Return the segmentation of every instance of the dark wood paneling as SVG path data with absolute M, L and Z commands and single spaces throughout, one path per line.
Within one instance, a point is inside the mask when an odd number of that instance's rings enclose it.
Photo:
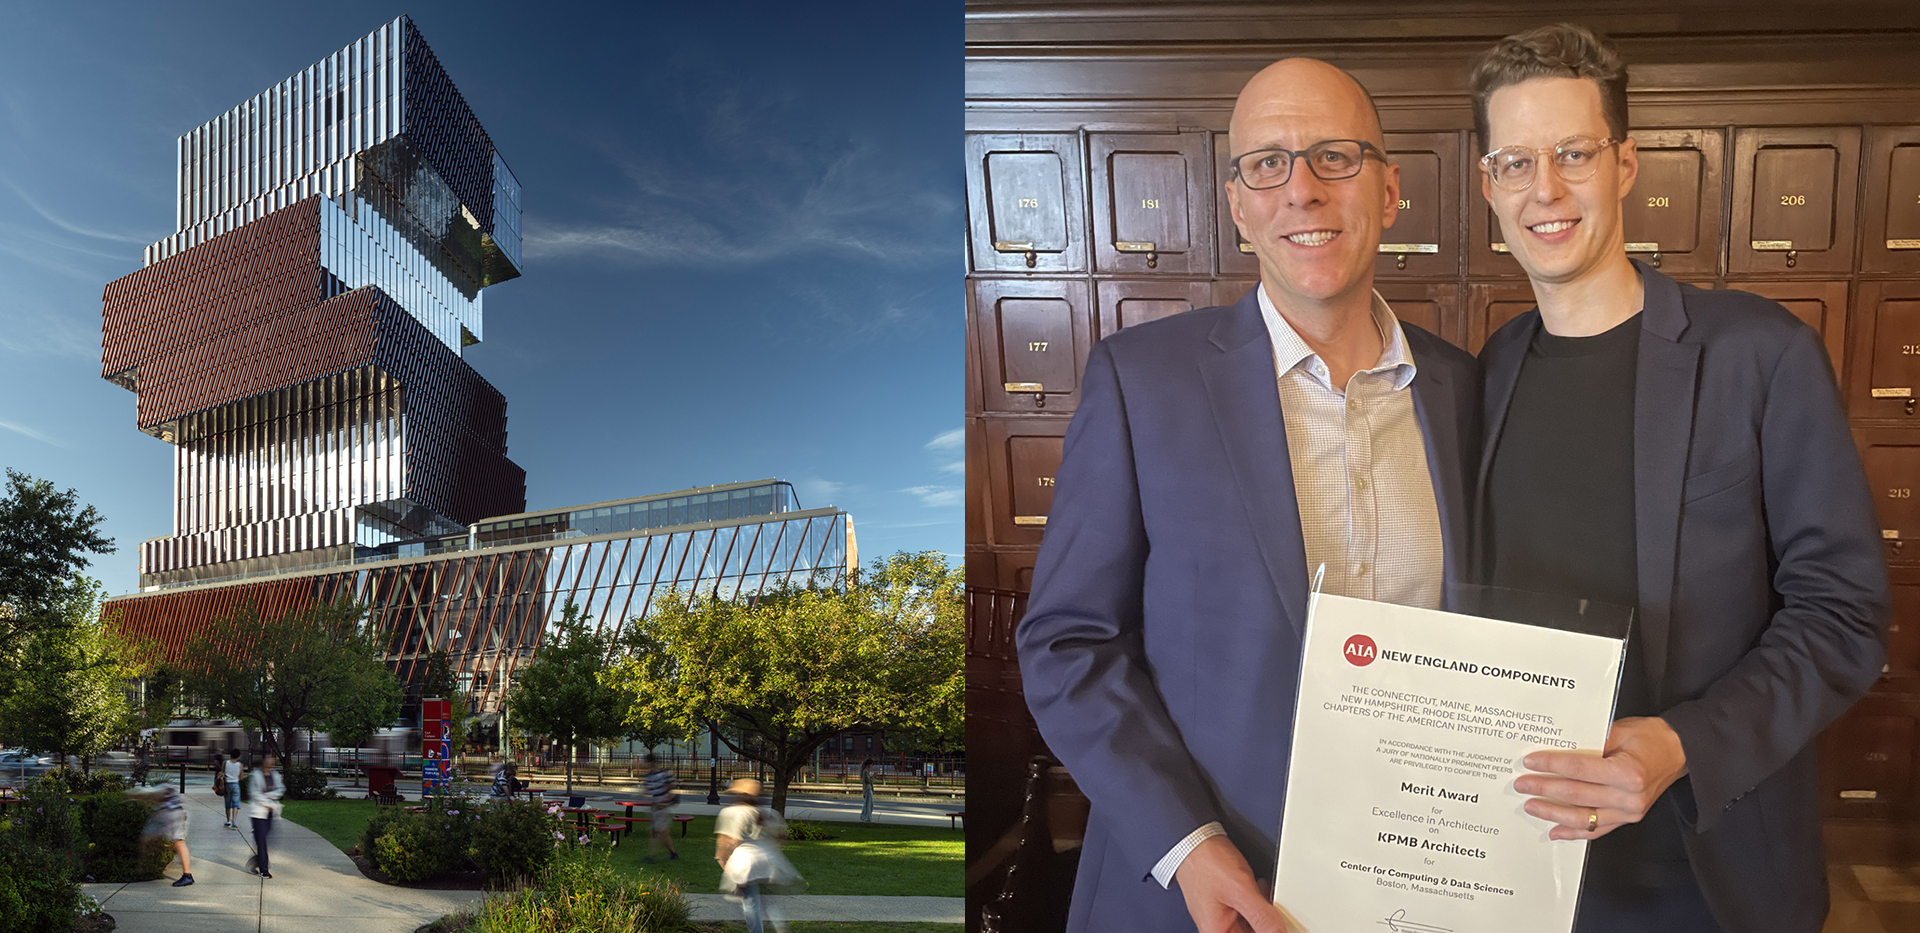
M 1211 274 L 1213 262 L 1212 169 L 1207 132 L 1175 133 L 1094 133 L 1089 135 L 1094 226 L 1093 245 L 1096 272 L 1129 274 Z
M 1211 282 L 1206 280 L 1101 280 L 1095 285 L 1098 308 L 1096 323 L 1098 337 L 1104 338 L 1126 327 L 1207 306 L 1211 303 Z
M 1900 428 L 1856 428 L 1854 432 L 1879 518 L 1885 554 L 1889 565 L 1920 565 L 1920 430 Z
M 1628 250 L 1671 276 L 1715 276 L 1720 272 L 1724 139 L 1724 131 L 1716 128 L 1642 129 L 1632 130 L 1639 154 L 1640 172 L 1633 190 L 1623 203 L 1623 225 Z
M 1462 160 L 1464 133 L 1394 134 L 1384 137 L 1391 161 L 1400 167 L 1401 192 L 1398 215 L 1393 226 L 1383 231 L 1375 271 L 1382 278 L 1415 277 L 1455 277 L 1459 271 L 1459 248 L 1463 187 Z
M 1459 298 L 1459 287 L 1453 284 L 1427 284 L 1396 282 L 1382 282 L 1376 289 L 1401 321 L 1417 325 L 1464 349 L 1469 329 Z
M 1809 273 L 1845 273 L 1853 269 L 1860 132 L 1857 127 L 1765 127 L 1736 129 L 1733 203 L 1728 270 L 1733 274 L 1790 272 Z
M 1086 280 L 1035 279 L 977 279 L 973 281 L 974 303 L 973 332 L 983 366 L 982 379 L 983 410 L 1001 412 L 1070 412 L 1078 405 L 1080 379 L 1092 338 L 1091 311 Z
M 1083 272 L 1087 267 L 1084 161 L 1078 133 L 1002 133 L 967 135 L 966 162 L 972 269 L 984 272 Z
M 1061 458 L 1062 442 L 1069 420 L 1045 417 L 1020 418 L 990 418 L 984 422 L 989 458 L 986 471 L 992 512 L 987 525 L 991 545 L 1033 549 L 1041 543 L 1053 496 L 1054 478 Z
M 1853 418 L 1896 420 L 1920 426 L 1920 325 L 1920 282 L 1894 282 L 1866 281 L 1860 284 L 1853 314 L 1852 370 L 1848 394 L 1848 408 Z
M 1861 268 L 1865 271 L 1920 274 L 1920 126 L 1879 126 L 1867 128 L 1864 159 L 1866 176 L 1861 229 Z
M 1488 338 L 1507 322 L 1533 308 L 1535 303 L 1531 285 L 1524 280 L 1519 282 L 1483 283 L 1471 285 L 1469 297 L 1467 347 L 1468 351 L 1478 354 Z

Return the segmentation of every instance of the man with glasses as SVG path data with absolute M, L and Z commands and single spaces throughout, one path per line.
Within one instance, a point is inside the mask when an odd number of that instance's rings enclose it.
M 1478 477 L 1480 576 L 1493 585 L 1595 599 L 1636 608 L 1616 713 L 1603 754 L 1545 751 L 1529 755 L 1515 787 L 1555 840 L 1591 841 L 1577 931 L 1818 931 L 1828 910 L 1812 739 L 1868 689 L 1882 667 L 1889 598 L 1870 496 L 1819 335 L 1776 303 L 1748 293 L 1680 285 L 1625 253 L 1621 206 L 1639 167 L 1627 124 L 1627 73 L 1614 48 L 1583 28 L 1561 24 L 1510 36 L 1478 58 L 1471 83 L 1477 130 L 1490 150 L 1482 160 L 1481 190 L 1533 287 L 1538 307 L 1503 326 L 1484 347 L 1486 451 Z
M 1261 262 L 1261 284 L 1233 306 L 1199 310 L 1122 330 L 1093 348 L 1064 453 L 1027 613 L 1016 635 L 1026 696 L 1045 738 L 1092 802 L 1068 929 L 1282 932 L 1287 924 L 1269 901 L 1310 576 L 1324 565 L 1326 592 L 1432 608 L 1440 606 L 1446 580 L 1463 579 L 1467 544 L 1466 476 L 1478 450 L 1478 372 L 1470 356 L 1417 327 L 1400 323 L 1372 286 L 1381 233 L 1395 219 L 1400 188 L 1370 98 L 1352 77 L 1325 62 L 1291 58 L 1263 69 L 1242 89 L 1231 119 L 1232 172 L 1223 180 L 1235 222 Z

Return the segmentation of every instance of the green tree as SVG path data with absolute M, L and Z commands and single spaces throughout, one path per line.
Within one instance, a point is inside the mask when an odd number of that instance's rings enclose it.
M 565 604 L 555 631 L 537 651 L 533 659 L 517 671 L 505 703 L 513 728 L 543 735 L 565 747 L 567 793 L 571 796 L 573 748 L 578 744 L 607 745 L 625 737 L 633 699 L 630 693 L 605 679 L 613 639 L 588 629 L 584 611 L 570 601 Z
M 16 649 L 11 688 L 0 704 L 0 741 L 55 752 L 63 768 L 68 755 L 77 756 L 84 764 L 135 729 L 138 712 L 128 699 L 128 684 L 145 671 L 140 648 L 118 637 L 100 620 L 101 584 L 80 576 L 62 589 L 66 594 L 59 607 L 62 623 L 39 628 L 27 634 Z
M 345 599 L 332 604 L 318 603 L 274 619 L 262 619 L 251 602 L 214 620 L 186 646 L 181 665 L 184 688 L 212 714 L 230 716 L 253 724 L 261 731 L 279 737 L 276 747 L 284 759 L 296 730 L 346 731 L 391 723 L 398 714 L 402 687 L 381 660 L 376 638 L 361 625 L 364 609 Z
M 961 739 L 964 716 L 964 615 L 962 573 L 935 551 L 877 559 L 866 574 L 855 572 L 845 590 L 784 591 L 749 600 L 731 601 L 669 593 L 644 620 L 634 621 L 629 653 L 615 663 L 608 679 L 636 695 L 633 721 L 673 720 L 689 733 L 711 720 L 720 739 L 739 755 L 766 764 L 775 777 L 772 805 L 783 812 L 789 785 L 817 747 L 837 733 L 855 728 L 879 728 L 906 734 L 927 745 L 952 745 Z
M 63 611 L 78 594 L 79 572 L 89 565 L 88 555 L 114 552 L 113 541 L 97 532 L 104 519 L 92 505 L 81 506 L 74 491 L 57 492 L 52 484 L 8 468 L 6 493 L 0 496 L 0 659 L 11 655 L 16 642 L 38 628 L 61 625 L 72 620 Z

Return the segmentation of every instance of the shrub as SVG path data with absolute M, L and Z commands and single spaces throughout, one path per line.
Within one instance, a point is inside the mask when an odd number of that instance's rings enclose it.
M 305 765 L 294 764 L 281 769 L 279 775 L 285 783 L 285 799 L 294 800 L 309 800 L 324 799 L 328 790 L 327 780 L 324 774 L 316 768 Z
M 70 796 L 78 797 L 102 793 L 124 791 L 130 786 L 126 778 L 115 772 L 100 770 L 84 773 L 76 770 L 64 768 L 48 772 L 40 779 Z
M 40 933 L 44 931 L 69 929 L 74 919 L 91 906 L 91 899 L 82 892 L 69 854 L 21 834 L 9 832 L 0 835 L 0 933 Z
M 552 861 L 555 848 L 555 821 L 538 803 L 515 801 L 478 806 L 472 834 L 474 856 L 479 865 L 497 883 L 515 880 L 532 880 Z
M 152 880 L 160 877 L 172 854 L 171 848 L 166 846 L 142 846 L 141 832 L 154 810 L 151 804 L 115 792 L 83 797 L 77 802 L 81 829 L 89 841 L 86 857 L 87 871 L 98 882 L 131 882 Z
M 62 782 L 44 776 L 27 782 L 20 790 L 23 800 L 15 809 L 14 829 L 56 851 L 76 858 L 74 868 L 78 867 L 77 854 L 85 849 L 85 840 L 78 823 L 73 799 L 67 792 Z
M 462 853 L 449 850 L 444 844 L 446 835 L 434 821 L 431 814 L 403 813 L 391 821 L 375 842 L 379 868 L 396 881 L 418 881 L 430 878 L 453 865 Z
M 474 929 L 491 933 L 562 933 L 574 930 L 593 930 L 605 933 L 650 933 L 688 928 L 689 904 L 675 881 L 643 871 L 632 877 L 612 871 L 605 846 L 587 846 L 558 853 L 541 876 L 541 890 L 520 890 L 506 896 L 490 896 L 481 904 Z
M 377 842 L 380 837 L 386 833 L 388 827 L 406 815 L 400 807 L 378 807 L 375 813 L 363 828 L 359 840 L 360 854 L 372 864 L 374 868 L 382 870 L 379 861 Z
M 838 838 L 838 834 L 830 831 L 825 824 L 813 821 L 795 820 L 787 821 L 788 838 L 795 841 L 819 841 L 830 840 Z

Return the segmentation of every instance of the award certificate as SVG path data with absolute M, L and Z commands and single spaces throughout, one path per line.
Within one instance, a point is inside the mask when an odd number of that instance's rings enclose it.
M 1549 822 L 1527 815 L 1513 784 L 1526 754 L 1546 748 L 1601 750 L 1609 730 L 1624 654 L 1626 631 L 1592 634 L 1316 593 L 1310 602 L 1276 870 L 1274 900 L 1304 933 L 1564 933 L 1572 929 L 1587 843 L 1548 840 Z

